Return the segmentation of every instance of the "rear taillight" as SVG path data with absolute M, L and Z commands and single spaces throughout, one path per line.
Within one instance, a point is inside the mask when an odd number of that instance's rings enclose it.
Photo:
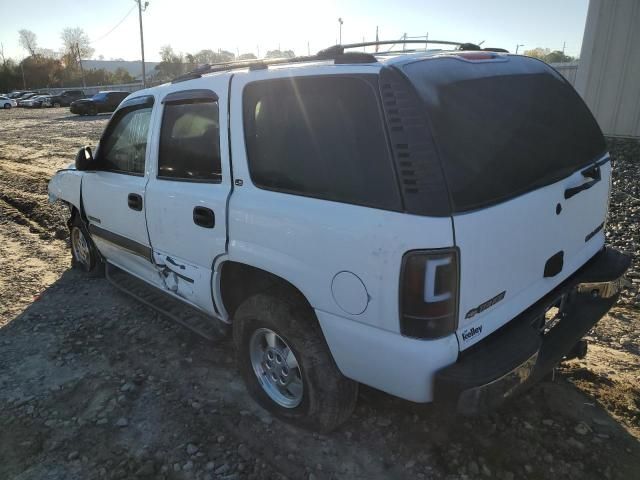
M 406 253 L 403 258 L 400 289 L 400 325 L 402 334 L 408 336 L 417 338 L 430 339 L 441 337 L 455 332 L 457 324 L 458 288 L 458 266 L 459 262 L 457 249 L 438 249 L 413 251 Z

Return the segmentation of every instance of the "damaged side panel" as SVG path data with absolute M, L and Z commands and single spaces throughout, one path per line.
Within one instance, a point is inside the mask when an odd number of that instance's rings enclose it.
M 51 179 L 48 185 L 48 198 L 50 203 L 60 200 L 74 206 L 80 210 L 82 172 L 78 171 L 73 168 L 69 168 L 57 172 Z

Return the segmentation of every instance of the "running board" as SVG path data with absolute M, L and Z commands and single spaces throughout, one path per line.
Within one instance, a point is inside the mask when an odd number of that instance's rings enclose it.
M 106 261 L 106 278 L 115 288 L 127 294 L 171 320 L 190 330 L 208 341 L 215 342 L 222 340 L 227 334 L 229 327 L 217 318 L 208 315 L 156 288 L 110 263 Z

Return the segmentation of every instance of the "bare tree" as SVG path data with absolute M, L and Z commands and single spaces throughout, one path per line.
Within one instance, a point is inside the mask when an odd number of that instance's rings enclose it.
M 64 51 L 67 58 L 72 58 L 79 63 L 82 79 L 83 87 L 86 87 L 84 71 L 82 61 L 83 58 L 90 58 L 93 54 L 95 50 L 91 45 L 88 35 L 79 26 L 74 28 L 67 28 L 62 31 L 61 38 L 63 41 Z
M 28 52 L 30 56 L 36 56 L 37 42 L 35 33 L 29 30 L 22 29 L 18 31 L 19 35 L 19 42 L 20 46 L 24 48 Z
M 62 31 L 61 36 L 63 43 L 65 54 L 74 54 L 79 60 L 84 59 L 91 58 L 95 50 L 91 45 L 88 35 L 79 26 L 74 28 L 66 28 Z

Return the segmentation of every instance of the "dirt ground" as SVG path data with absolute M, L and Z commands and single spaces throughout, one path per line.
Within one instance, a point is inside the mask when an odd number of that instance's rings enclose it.
M 635 287 L 590 334 L 590 350 L 586 359 L 566 362 L 552 380 L 546 381 L 492 415 L 469 419 L 445 416 L 430 406 L 408 403 L 363 386 L 355 415 L 340 429 L 328 435 L 312 434 L 281 423 L 252 403 L 237 375 L 230 343 L 209 344 L 120 293 L 103 279 L 89 279 L 70 268 L 64 210 L 47 204 L 46 183 L 54 172 L 72 162 L 79 146 L 95 144 L 109 117 L 71 117 L 66 109 L 0 111 L 0 479 L 121 479 L 136 478 L 181 479 L 375 479 L 470 479 L 474 478 L 519 479 L 640 479 L 640 317 L 637 270 Z M 640 147 L 614 143 L 616 175 L 608 239 L 611 243 L 638 251 L 638 234 Z

